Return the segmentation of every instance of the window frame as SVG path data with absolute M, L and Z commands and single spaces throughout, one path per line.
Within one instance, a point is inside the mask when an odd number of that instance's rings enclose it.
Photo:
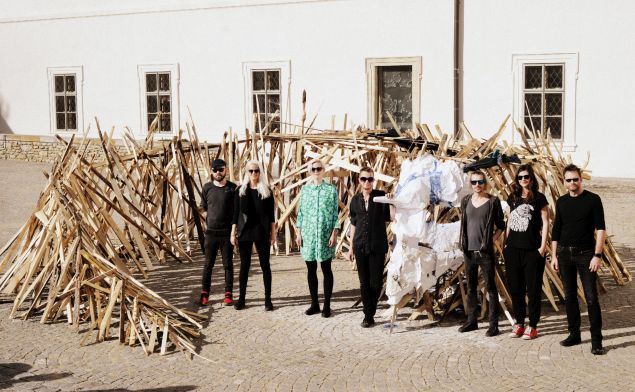
M 148 126 L 147 119 L 148 115 L 147 106 L 146 74 L 159 73 L 170 73 L 170 102 L 171 128 L 170 132 L 155 132 L 153 137 L 160 139 L 170 139 L 179 133 L 180 115 L 179 92 L 180 80 L 179 63 L 174 64 L 158 64 L 138 65 L 139 94 L 140 108 L 140 134 L 144 136 L 148 134 Z M 160 105 L 159 101 L 156 105 Z
M 54 67 L 48 67 L 47 72 L 49 88 L 49 115 L 50 125 L 49 129 L 51 134 L 55 134 L 70 135 L 84 132 L 83 119 L 83 85 L 84 81 L 83 76 L 83 66 L 58 66 Z M 76 130 L 58 130 L 56 126 L 57 125 L 56 118 L 56 105 L 55 78 L 57 76 L 63 76 L 72 75 L 75 77 L 76 117 Z
M 422 56 L 416 56 L 414 57 L 397 57 L 375 58 L 366 58 L 365 62 L 367 89 L 367 126 L 371 129 L 378 129 L 377 127 L 381 126 L 378 110 L 377 111 L 379 98 L 378 73 L 377 71 L 379 67 L 398 66 L 412 66 L 412 120 L 411 129 L 415 129 L 415 124 L 420 122 L 421 108 L 421 90 L 422 68 Z
M 563 152 L 575 152 L 577 148 L 576 139 L 576 94 L 578 74 L 578 53 L 545 53 L 541 54 L 512 54 L 512 67 L 514 96 L 513 103 L 513 118 L 517 126 L 524 127 L 525 99 L 525 93 L 532 91 L 525 89 L 525 67 L 535 65 L 547 66 L 552 65 L 563 65 L 563 87 L 553 92 L 563 92 L 562 115 L 562 123 L 561 127 L 562 137 L 558 139 L 553 139 L 554 143 L 559 144 Z M 544 87 L 546 83 L 543 79 L 543 89 L 534 91 L 543 93 L 542 103 L 543 107 L 542 119 L 546 119 L 544 93 L 550 93 Z M 517 144 L 523 143 L 517 131 L 513 130 L 512 135 L 512 143 Z
M 279 61 L 255 61 L 243 62 L 242 65 L 244 88 L 244 120 L 245 128 L 253 131 L 257 131 L 257 123 L 255 124 L 253 120 L 255 113 L 253 109 L 253 71 L 278 70 L 280 73 L 279 77 L 280 111 L 280 133 L 287 133 L 291 128 L 288 124 L 292 123 L 290 107 L 291 83 L 291 60 L 281 60 Z

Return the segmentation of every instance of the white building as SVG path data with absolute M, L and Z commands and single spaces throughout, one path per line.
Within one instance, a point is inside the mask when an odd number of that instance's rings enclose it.
M 283 0 L 138 0 L 104 2 L 96 0 L 0 0 L 0 133 L 43 135 L 71 133 L 89 126 L 95 132 L 94 116 L 105 129 L 129 127 L 141 137 L 147 130 L 148 118 L 158 111 L 165 112 L 163 129 L 169 134 L 185 123 L 189 106 L 202 139 L 214 141 L 230 126 L 237 130 L 253 126 L 253 113 L 280 110 L 283 123 L 299 123 L 302 90 L 308 91 L 308 117 L 318 114 L 316 128 L 330 128 L 333 114 L 340 129 L 347 114 L 348 126 L 387 124 L 377 113 L 390 108 L 400 125 L 409 126 L 415 121 L 438 125 L 450 132 L 461 119 L 476 136 L 489 137 L 509 113 L 518 125 L 530 120 L 525 111 L 529 110 L 538 129 L 548 126 L 576 161 L 583 164 L 589 151 L 594 175 L 635 178 L 635 165 L 621 163 L 630 154 L 635 127 L 627 115 L 635 105 L 635 34 L 630 24 L 635 6 L 631 1 L 551 0 Z M 518 141 L 509 123 L 506 139 Z

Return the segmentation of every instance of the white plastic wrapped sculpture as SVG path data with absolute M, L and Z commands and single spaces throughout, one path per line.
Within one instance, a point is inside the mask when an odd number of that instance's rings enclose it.
M 413 160 L 404 161 L 401 166 L 400 176 L 396 191 L 391 199 L 384 197 L 375 197 L 375 202 L 392 203 L 395 207 L 395 219 L 392 230 L 397 239 L 397 244 L 391 254 L 387 275 L 386 292 L 389 304 L 394 306 L 407 294 L 416 290 L 427 290 L 435 285 L 438 277 L 450 269 L 456 270 L 464 260 L 459 244 L 460 222 L 441 224 L 432 221 L 426 208 L 431 204 L 449 204 L 458 203 L 460 193 L 464 186 L 464 175 L 455 161 L 440 161 L 428 154 Z

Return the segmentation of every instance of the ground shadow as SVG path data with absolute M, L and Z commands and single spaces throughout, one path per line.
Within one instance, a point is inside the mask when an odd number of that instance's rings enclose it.
M 18 384 L 30 382 L 44 382 L 62 379 L 74 375 L 68 372 L 55 373 L 21 376 L 22 375 L 29 372 L 32 366 L 24 363 L 0 363 L 0 389 L 10 388 Z

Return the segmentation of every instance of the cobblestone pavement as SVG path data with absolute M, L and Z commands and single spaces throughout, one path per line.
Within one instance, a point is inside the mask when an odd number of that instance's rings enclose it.
M 358 295 L 357 277 L 346 261 L 334 262 L 335 283 L 334 316 L 328 319 L 303 314 L 308 302 L 304 265 L 299 257 L 272 257 L 274 312 L 264 312 L 262 279 L 256 262 L 252 267 L 246 310 L 239 311 L 221 306 L 222 271 L 217 265 L 213 279 L 213 304 L 208 310 L 211 319 L 205 325 L 200 354 L 211 360 L 195 359 L 191 362 L 178 352 L 146 357 L 140 348 L 121 346 L 116 340 L 80 347 L 80 337 L 65 324 L 43 325 L 36 320 L 8 320 L 9 302 L 0 303 L 0 389 L 49 391 L 66 390 L 97 390 L 179 391 L 202 390 L 360 391 L 409 390 L 449 391 L 536 390 L 580 391 L 593 390 L 632 390 L 635 383 L 635 283 L 619 288 L 609 279 L 603 279 L 609 292 L 601 298 L 607 356 L 591 356 L 587 318 L 583 318 L 583 344 L 565 350 L 557 342 L 566 336 L 566 320 L 563 312 L 553 312 L 545 301 L 539 339 L 530 342 L 507 338 L 510 327 L 505 321 L 502 336 L 487 339 L 483 322 L 480 330 L 460 336 L 456 330 L 462 318 L 454 315 L 439 325 L 424 321 L 408 322 L 403 314 L 391 335 L 384 317 L 376 328 L 362 329 L 359 325 L 362 318 L 360 309 L 351 308 Z M 5 241 L 28 215 L 43 183 L 40 172 L 48 166 L 0 160 L 0 240 Z M 635 247 L 632 206 L 635 201 L 635 180 L 595 180 L 592 184 L 605 200 L 609 225 L 631 270 L 635 270 Z M 202 265 L 200 259 L 192 264 L 167 264 L 155 271 L 147 283 L 175 304 L 193 309 L 199 288 Z

